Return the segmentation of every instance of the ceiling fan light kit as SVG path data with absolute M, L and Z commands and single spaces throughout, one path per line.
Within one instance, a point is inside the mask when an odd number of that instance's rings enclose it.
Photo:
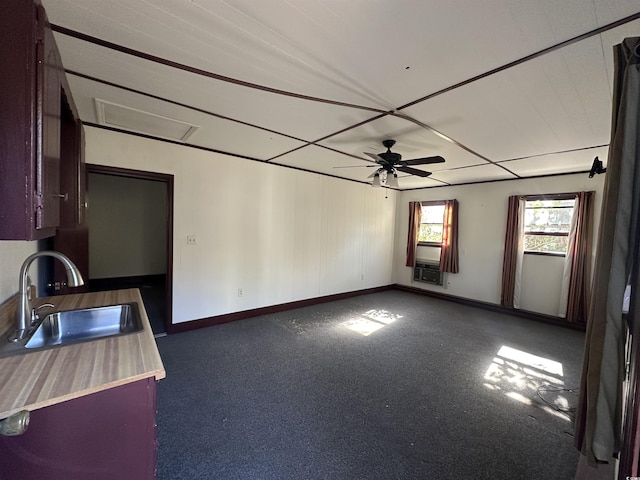
M 380 188 L 381 186 L 380 176 L 378 172 L 377 171 L 374 175 L 372 185 L 375 188 Z
M 387 183 L 386 181 L 387 186 L 392 187 L 398 188 L 399 187 L 397 174 L 394 171 L 393 175 L 389 174 L 387 177 Z

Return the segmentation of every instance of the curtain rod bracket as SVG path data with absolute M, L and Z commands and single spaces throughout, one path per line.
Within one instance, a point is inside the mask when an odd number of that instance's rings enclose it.
M 593 159 L 593 163 L 591 169 L 589 173 L 589 178 L 593 178 L 595 174 L 601 174 L 606 172 L 606 168 L 603 168 L 602 160 L 601 162 L 597 156 Z

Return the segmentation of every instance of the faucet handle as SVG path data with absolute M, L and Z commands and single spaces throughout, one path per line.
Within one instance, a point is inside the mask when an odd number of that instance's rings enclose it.
M 40 318 L 38 314 L 39 310 L 46 307 L 51 308 L 55 308 L 55 305 L 54 305 L 50 303 L 44 303 L 32 309 L 31 316 L 31 326 L 33 326 Z

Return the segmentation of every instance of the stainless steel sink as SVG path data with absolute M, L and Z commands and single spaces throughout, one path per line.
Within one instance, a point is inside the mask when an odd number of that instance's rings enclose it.
M 0 357 L 28 352 L 41 349 L 133 333 L 143 330 L 143 325 L 138 304 L 134 302 L 100 307 L 53 312 L 47 315 L 37 324 L 34 329 L 25 339 L 16 341 L 0 340 Z
M 133 303 L 76 310 L 56 312 L 47 315 L 26 342 L 25 348 L 30 349 L 56 345 L 61 345 L 91 340 L 130 333 L 142 330 L 142 324 L 137 304 Z

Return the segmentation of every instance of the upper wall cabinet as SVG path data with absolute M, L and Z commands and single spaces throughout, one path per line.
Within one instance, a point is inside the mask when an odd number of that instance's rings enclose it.
M 81 222 L 81 209 L 83 204 L 81 183 L 82 129 L 70 92 L 59 54 L 45 11 L 38 1 L 18 0 L 2 0 L 0 8 L 0 22 L 3 39 L 0 47 L 0 239 L 33 240 L 53 236 L 57 227 L 74 225 Z M 69 172 L 76 172 L 74 178 L 69 178 Z

